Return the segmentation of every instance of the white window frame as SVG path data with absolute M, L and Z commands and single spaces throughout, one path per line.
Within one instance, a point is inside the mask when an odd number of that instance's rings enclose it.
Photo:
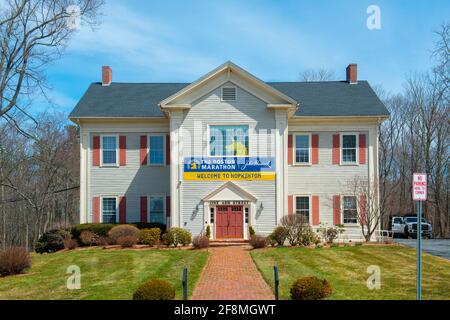
M 254 127 L 252 124 L 248 123 L 238 123 L 223 122 L 219 123 L 208 123 L 207 126 L 207 157 L 216 158 L 245 158 L 250 157 L 251 134 L 250 132 L 252 131 Z M 214 155 L 216 156 L 211 155 L 210 143 L 211 139 L 211 126 L 247 126 L 248 138 L 248 154 L 246 155 L 241 156 L 237 155 L 228 155 L 230 156 L 222 155 Z
M 294 133 L 293 136 L 293 140 L 294 155 L 293 153 L 294 160 L 293 158 L 294 165 L 299 166 L 310 166 L 312 163 L 312 158 L 311 160 L 312 152 L 312 144 L 311 146 L 312 140 L 312 134 L 310 133 Z M 298 136 L 308 136 L 308 143 L 309 147 L 308 154 L 308 162 L 297 162 L 296 155 L 296 148 L 297 150 L 296 143 L 296 137 Z
M 119 209 L 119 197 L 116 195 L 101 195 L 100 198 L 100 223 L 103 223 L 103 199 L 106 198 L 115 198 L 116 202 L 116 223 L 119 223 L 119 214 L 120 216 Z
M 237 91 L 238 91 L 236 86 L 223 86 L 221 87 L 220 100 L 222 102 L 230 102 L 237 101 Z M 226 88 L 234 88 L 235 90 L 235 99 L 233 100 L 223 100 L 223 89 Z
M 359 134 L 358 134 L 354 132 L 343 132 L 341 133 L 340 134 L 340 151 L 339 149 L 340 155 L 340 165 L 357 166 L 359 165 Z M 356 137 L 355 142 L 356 140 L 355 153 L 356 153 L 355 162 L 348 162 L 343 160 L 343 149 L 344 151 L 343 144 L 343 136 L 345 135 L 353 135 Z
M 147 213 L 148 211 L 147 218 L 147 222 L 150 223 L 151 209 L 150 211 L 151 205 L 151 198 L 163 198 L 163 221 L 166 221 L 163 223 L 167 224 L 167 216 L 166 199 L 167 195 L 157 194 L 152 194 L 154 195 L 149 195 L 147 196 L 148 202 L 148 208 Z
M 119 167 L 118 162 L 119 164 L 119 158 L 118 160 L 119 154 L 119 135 L 117 134 L 104 134 L 100 135 L 100 153 L 101 167 Z M 116 139 L 116 149 L 115 147 L 116 153 L 116 162 L 113 164 L 105 164 L 103 161 L 103 138 L 106 137 L 115 137 Z
M 297 214 L 297 200 L 296 202 L 297 197 L 305 197 L 309 198 L 309 222 L 308 220 L 309 225 L 312 225 L 312 202 L 311 204 L 312 199 L 311 194 L 294 194 L 294 214 Z
M 147 165 L 150 166 L 161 167 L 165 167 L 166 165 L 166 156 L 167 158 L 166 151 L 166 145 L 167 141 L 166 140 L 166 135 L 168 134 L 158 133 L 152 133 L 147 135 Z M 156 136 L 164 138 L 163 139 L 163 163 L 158 164 L 152 163 L 150 163 L 150 147 L 151 149 L 150 141 L 150 137 L 154 136 L 152 137 Z
M 359 208 L 358 204 L 358 200 L 356 196 L 354 195 L 348 195 L 346 194 L 341 196 L 341 224 L 342 224 L 346 226 L 357 226 L 358 224 Z M 355 198 L 356 208 L 356 223 L 344 223 L 344 197 L 353 197 Z

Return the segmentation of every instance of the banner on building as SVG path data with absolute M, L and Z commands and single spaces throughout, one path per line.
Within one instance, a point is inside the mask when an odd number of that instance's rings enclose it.
M 194 157 L 196 158 L 188 157 L 184 159 L 184 179 L 187 180 L 243 180 L 275 180 L 275 161 L 273 157 Z

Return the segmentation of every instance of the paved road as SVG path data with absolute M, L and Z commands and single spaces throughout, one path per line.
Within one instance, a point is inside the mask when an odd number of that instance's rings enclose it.
M 436 256 L 439 256 L 450 260 L 450 239 L 442 239 L 444 240 L 436 239 L 422 239 L 422 247 L 424 251 Z M 395 239 L 396 242 L 415 248 L 417 239 Z

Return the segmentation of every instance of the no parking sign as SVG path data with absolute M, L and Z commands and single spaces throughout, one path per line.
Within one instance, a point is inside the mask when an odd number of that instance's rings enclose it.
M 427 198 L 427 175 L 422 173 L 414 173 L 413 176 L 413 200 L 416 201 L 425 201 Z

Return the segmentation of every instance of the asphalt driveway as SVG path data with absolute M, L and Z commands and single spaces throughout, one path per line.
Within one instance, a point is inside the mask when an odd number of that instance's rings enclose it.
M 422 239 L 422 249 L 426 252 L 436 256 L 442 257 L 450 260 L 450 239 Z M 396 242 L 415 248 L 416 248 L 417 240 L 415 239 L 395 239 Z

